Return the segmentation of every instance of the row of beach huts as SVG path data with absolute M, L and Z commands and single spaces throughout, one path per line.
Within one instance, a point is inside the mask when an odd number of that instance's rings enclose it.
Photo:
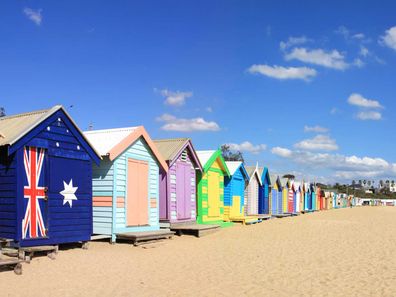
M 246 225 L 261 222 L 269 218 L 291 216 L 314 211 L 355 206 L 358 198 L 344 194 L 323 191 L 313 183 L 298 181 L 271 174 L 267 167 L 247 166 L 238 161 L 225 161 L 220 150 L 196 151 L 189 138 L 152 140 L 143 126 L 82 132 L 61 105 L 50 109 L 31 112 L 0 118 L 0 266 L 14 266 L 17 273 L 21 273 L 21 261 L 29 260 L 35 252 L 47 252 L 50 257 L 55 255 L 59 244 L 82 243 L 85 248 L 88 241 L 96 239 L 109 239 L 113 244 L 118 240 L 130 241 L 136 245 L 146 241 L 169 238 L 176 234 L 193 234 L 199 236 L 239 222 Z

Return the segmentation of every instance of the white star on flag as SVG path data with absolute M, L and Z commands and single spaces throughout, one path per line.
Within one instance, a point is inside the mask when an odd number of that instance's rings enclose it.
M 72 178 L 69 183 L 68 185 L 64 180 L 63 182 L 64 186 L 64 190 L 59 193 L 64 196 L 63 205 L 67 204 L 68 202 L 71 209 L 72 205 L 73 200 L 77 200 L 75 193 L 77 191 L 78 187 L 73 187 L 73 183 Z

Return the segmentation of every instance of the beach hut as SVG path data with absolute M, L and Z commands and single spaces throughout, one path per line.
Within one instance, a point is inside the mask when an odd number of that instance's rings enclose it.
M 160 173 L 159 214 L 160 222 L 174 226 L 178 224 L 196 223 L 196 171 L 202 172 L 202 168 L 195 150 L 190 139 L 186 138 L 176 138 L 174 139 L 167 139 L 155 140 L 154 142 L 159 152 L 165 160 L 168 166 L 169 170 L 160 169 Z
M 294 210 L 296 213 L 300 213 L 301 211 L 301 183 L 299 182 L 294 181 L 293 183 L 294 195 Z
M 310 185 L 311 205 L 311 209 L 312 211 L 316 211 L 317 209 L 316 191 L 316 187 L 315 184 L 311 183 Z
M 0 118 L 0 238 L 12 239 L 12 244 L 17 247 L 25 247 L 50 246 L 73 242 L 85 242 L 90 240 L 92 232 L 92 163 L 99 163 L 100 157 L 62 106 L 58 105 L 50 109 L 19 114 Z
M 228 222 L 224 222 L 224 176 L 230 177 L 230 174 L 226 164 L 222 156 L 220 148 L 217 150 L 212 150 L 196 151 L 203 168 L 202 174 L 198 172 L 197 179 L 197 222 L 201 224 L 218 224 L 224 227 L 233 224 Z
M 312 203 L 311 188 L 309 183 L 305 182 L 304 185 L 304 211 L 311 211 L 312 209 Z
M 271 215 L 274 216 L 279 215 L 283 213 L 282 208 L 282 202 L 283 198 L 282 191 L 282 185 L 278 175 L 270 175 L 271 185 L 272 186 L 271 191 Z
M 259 168 L 259 172 L 261 172 L 261 185 L 259 188 L 259 215 L 261 215 L 261 218 L 269 217 L 271 213 L 270 208 L 271 204 L 270 199 L 270 194 L 271 180 L 268 168 L 264 167 L 265 168 Z
M 287 204 L 287 212 L 290 213 L 295 213 L 295 193 L 294 182 L 293 180 L 289 180 L 288 183 L 288 194 L 287 199 L 288 197 Z
M 287 214 L 285 213 L 289 213 L 288 208 L 289 204 L 288 202 L 289 198 L 289 194 L 290 186 L 289 179 L 285 178 L 280 178 L 281 183 L 282 187 L 282 213 Z
M 244 198 L 245 206 L 245 215 L 259 215 L 260 204 L 259 197 L 259 193 L 261 186 L 261 178 L 258 165 L 254 166 L 246 166 L 246 170 L 249 176 L 248 184 L 245 193 L 245 200 Z
M 245 216 L 245 189 L 248 184 L 249 180 L 249 176 L 245 168 L 243 163 L 240 161 L 225 161 L 226 165 L 229 171 L 230 176 L 224 176 L 224 221 L 240 222 L 244 224 L 248 224 L 258 222 L 257 211 L 257 199 L 255 205 L 255 209 L 256 213 L 249 214 L 249 209 L 248 212 L 249 215 Z
M 99 166 L 93 165 L 93 233 L 100 236 L 109 237 L 113 243 L 118 239 L 124 239 L 129 240 L 136 244 L 140 241 L 152 239 L 169 238 L 172 233 L 168 230 L 160 230 L 159 219 L 159 170 L 168 171 L 168 166 L 143 126 L 89 131 L 85 132 L 86 136 L 103 158 Z

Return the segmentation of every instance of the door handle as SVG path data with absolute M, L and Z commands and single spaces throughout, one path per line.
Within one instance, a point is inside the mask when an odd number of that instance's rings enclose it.
M 44 194 L 45 192 L 44 199 L 46 201 L 48 201 L 48 187 L 44 187 Z

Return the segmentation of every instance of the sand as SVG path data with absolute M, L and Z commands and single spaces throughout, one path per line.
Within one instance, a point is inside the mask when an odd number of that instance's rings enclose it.
M 60 251 L 55 261 L 45 257 L 34 258 L 31 264 L 24 264 L 23 276 L 17 276 L 11 271 L 0 272 L 0 296 L 209 296 L 396 296 L 396 207 L 361 207 L 352 209 L 331 210 L 289 218 L 271 220 L 252 226 L 235 226 L 201 238 L 184 236 L 142 247 L 134 247 L 128 244 L 111 245 L 106 242 L 91 242 L 89 250 L 75 249 Z

